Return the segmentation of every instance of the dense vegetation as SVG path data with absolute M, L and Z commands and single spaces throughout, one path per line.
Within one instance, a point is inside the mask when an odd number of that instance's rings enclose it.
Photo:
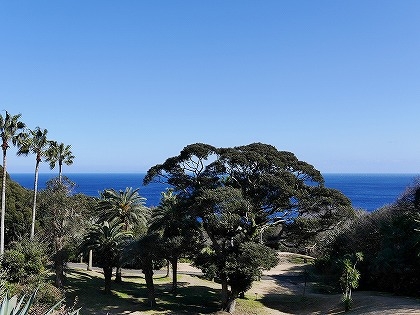
M 316 254 L 318 258 L 316 266 L 321 273 L 331 276 L 329 281 L 331 285 L 338 284 L 336 280 L 340 273 L 338 261 L 346 255 L 360 252 L 364 253 L 364 260 L 357 266 L 361 274 L 360 289 L 384 291 L 407 295 L 420 296 L 420 243 L 419 221 L 420 199 L 420 184 L 417 182 L 410 186 L 395 203 L 372 212 L 359 211 L 356 217 L 347 221 L 345 225 L 327 235 L 319 241 Z
M 243 295 L 261 275 L 262 271 L 276 266 L 278 262 L 277 252 L 279 248 L 313 255 L 316 259 L 316 274 L 334 290 L 341 284 L 346 300 L 350 307 L 352 289 L 358 288 L 419 296 L 420 252 L 420 183 L 415 183 L 393 204 L 369 213 L 352 209 L 349 199 L 337 190 L 326 188 L 321 173 L 311 165 L 298 159 L 291 152 L 279 151 L 271 145 L 259 143 L 229 148 L 217 148 L 207 144 L 198 143 L 186 146 L 180 154 L 150 168 L 143 183 L 162 182 L 171 186 L 162 196 L 159 206 L 151 209 L 144 206 L 145 199 L 140 196 L 137 189 L 129 188 L 118 192 L 109 187 L 96 198 L 71 193 L 74 183 L 62 174 L 62 164 L 71 165 L 74 159 L 69 146 L 46 139 L 47 131 L 38 127 L 33 131 L 26 131 L 19 115 L 12 116 L 7 113 L 0 121 L 4 162 L 9 143 L 18 146 L 18 154 L 34 154 L 36 159 L 33 191 L 27 190 L 10 180 L 5 169 L 2 169 L 2 214 L 4 218 L 1 239 L 5 246 L 1 259 L 1 289 L 13 295 L 32 292 L 38 287 L 38 297 L 35 308 L 50 306 L 62 300 L 65 294 L 65 268 L 67 261 L 91 257 L 96 265 L 103 269 L 105 294 L 112 294 L 112 269 L 116 268 L 115 282 L 122 284 L 121 268 L 125 266 L 142 269 L 146 281 L 148 305 L 155 308 L 156 302 L 153 271 L 171 263 L 173 272 L 171 294 L 178 293 L 177 266 L 179 258 L 187 258 L 207 276 L 221 284 L 220 307 L 233 313 L 237 298 Z M 39 165 L 43 160 L 49 162 L 51 168 L 59 167 L 58 177 L 48 182 L 45 190 L 37 192 L 37 176 Z

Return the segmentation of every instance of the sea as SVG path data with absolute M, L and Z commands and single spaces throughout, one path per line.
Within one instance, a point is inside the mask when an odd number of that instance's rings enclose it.
M 420 178 L 420 174 L 360 174 L 338 173 L 327 173 L 323 174 L 325 181 L 325 186 L 331 188 L 338 189 L 350 199 L 354 208 L 372 211 L 394 202 L 402 195 L 406 188 L 414 184 L 415 180 Z M 90 196 L 99 197 L 101 191 L 111 188 L 117 190 L 124 190 L 126 187 L 139 188 L 139 194 L 146 199 L 145 205 L 150 207 L 158 205 L 161 197 L 161 193 L 169 186 L 158 183 L 152 183 L 143 187 L 144 173 L 72 173 L 70 174 L 63 174 L 75 183 L 74 193 L 81 193 Z M 34 174 L 30 173 L 11 173 L 11 178 L 22 186 L 29 189 L 33 189 Z M 38 190 L 44 189 L 47 181 L 57 176 L 55 173 L 40 173 Z

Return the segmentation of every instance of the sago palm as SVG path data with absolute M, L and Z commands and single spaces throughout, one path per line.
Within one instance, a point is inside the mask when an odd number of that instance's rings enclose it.
M 34 237 L 35 226 L 37 194 L 38 182 L 39 166 L 41 162 L 43 157 L 46 155 L 46 151 L 49 143 L 47 139 L 47 129 L 43 130 L 36 126 L 35 130 L 30 130 L 28 135 L 19 145 L 18 155 L 27 155 L 31 153 L 35 154 L 36 160 L 35 170 L 34 187 L 33 205 L 32 216 L 32 221 L 30 238 L 33 239 Z
M 59 179 L 61 182 L 62 176 L 62 166 L 64 162 L 67 166 L 73 164 L 74 156 L 71 150 L 71 146 L 63 143 L 59 143 L 56 141 L 50 141 L 48 150 L 46 152 L 47 161 L 49 161 L 50 169 L 54 169 L 57 163 L 59 167 Z
M 1 214 L 0 245 L 0 255 L 4 254 L 4 247 L 5 241 L 4 237 L 5 233 L 5 222 L 6 192 L 7 156 L 7 151 L 10 146 L 10 143 L 15 146 L 21 141 L 24 136 L 24 132 L 25 124 L 19 120 L 22 114 L 11 115 L 6 111 L 5 118 L 0 114 L 0 130 L 2 141 L 1 145 L 3 153 L 3 169 L 2 192 Z

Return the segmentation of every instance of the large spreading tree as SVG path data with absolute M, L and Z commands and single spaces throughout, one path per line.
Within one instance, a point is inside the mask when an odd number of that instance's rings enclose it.
M 325 187 L 321 173 L 310 164 L 297 159 L 293 153 L 278 150 L 270 145 L 258 143 L 230 148 L 217 148 L 207 144 L 198 143 L 186 146 L 177 156 L 169 158 L 163 163 L 150 168 L 144 180 L 145 184 L 155 181 L 171 185 L 180 199 L 188 205 L 189 210 L 203 226 L 211 242 L 211 258 L 222 283 L 222 308 L 232 311 L 235 304 L 235 299 L 241 291 L 246 290 L 262 269 L 271 267 L 274 263 L 272 251 L 263 244 L 258 249 L 254 248 L 259 241 L 261 233 L 268 225 L 281 222 L 282 226 L 280 238 L 287 245 L 291 246 L 296 239 L 301 246 L 319 232 L 333 228 L 343 218 L 352 213 L 350 201 L 338 191 Z M 246 263 L 247 260 L 252 262 L 252 271 Z M 232 291 L 227 291 L 230 284 Z

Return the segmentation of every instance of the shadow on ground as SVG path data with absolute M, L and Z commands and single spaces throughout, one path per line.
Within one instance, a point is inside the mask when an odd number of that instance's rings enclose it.
M 104 315 L 130 314 L 135 312 L 148 311 L 151 309 L 147 301 L 147 290 L 142 278 L 127 277 L 122 284 L 112 283 L 112 294 L 108 295 L 104 294 L 104 280 L 102 274 L 76 270 L 71 270 L 67 276 L 68 283 L 66 287 L 67 293 L 67 300 L 71 305 L 76 298 L 76 307 L 81 307 L 81 314 Z M 192 285 L 187 282 L 179 282 L 178 290 L 176 295 L 170 293 L 171 285 L 167 282 L 162 283 L 163 279 L 156 277 L 155 289 L 157 305 L 153 310 L 167 314 L 210 314 L 218 310 L 219 306 L 219 299 L 220 291 L 206 286 Z

